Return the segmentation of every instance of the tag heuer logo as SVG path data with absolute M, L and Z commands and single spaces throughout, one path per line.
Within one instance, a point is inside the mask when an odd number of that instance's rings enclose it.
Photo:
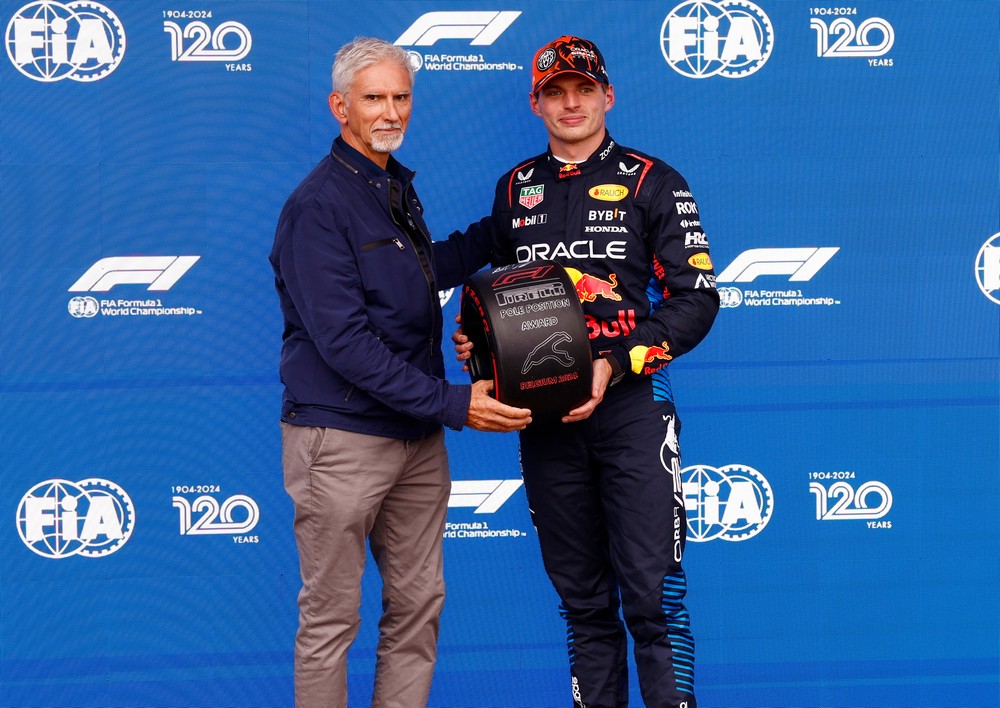
M 544 185 L 539 185 L 535 186 L 526 186 L 521 189 L 519 199 L 519 203 L 528 209 L 532 209 L 543 201 L 543 195 Z

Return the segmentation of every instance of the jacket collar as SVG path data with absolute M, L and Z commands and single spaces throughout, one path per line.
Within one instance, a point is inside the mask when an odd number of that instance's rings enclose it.
M 416 174 L 409 170 L 400 163 L 390 153 L 386 169 L 383 169 L 344 141 L 339 135 L 333 142 L 330 153 L 332 158 L 344 165 L 357 174 L 363 177 L 370 183 L 383 181 L 387 178 L 392 178 L 402 183 L 403 192 L 409 186 Z
M 604 138 L 601 144 L 585 161 L 578 163 L 566 163 L 556 158 L 553 154 L 550 147 L 546 152 L 548 162 L 553 171 L 559 178 L 563 179 L 590 172 L 600 168 L 615 151 L 617 144 L 606 130 Z

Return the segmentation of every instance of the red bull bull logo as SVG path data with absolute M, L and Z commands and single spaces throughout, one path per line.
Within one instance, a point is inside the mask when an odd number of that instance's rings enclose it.
M 621 296 L 614 291 L 618 286 L 616 274 L 611 273 L 606 280 L 570 267 L 565 267 L 566 272 L 574 283 L 580 302 L 594 302 L 598 296 L 614 301 L 621 301 Z
M 559 169 L 558 174 L 559 179 L 563 179 L 569 177 L 581 174 L 581 171 L 576 163 L 567 163 Z
M 632 348 L 629 353 L 632 371 L 637 374 L 650 374 L 666 365 L 674 357 L 669 353 L 670 347 L 665 341 L 661 345 L 645 346 L 640 345 Z

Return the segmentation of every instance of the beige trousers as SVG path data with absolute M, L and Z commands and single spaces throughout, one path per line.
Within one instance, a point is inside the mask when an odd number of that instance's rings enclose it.
M 347 708 L 347 652 L 360 626 L 361 582 L 368 540 L 383 581 L 382 604 L 372 705 L 377 708 L 416 708 L 426 705 L 435 661 L 440 614 L 444 598 L 442 542 L 450 485 L 443 430 L 421 441 L 404 441 L 326 428 L 282 424 L 284 483 L 294 505 L 294 530 L 299 554 L 302 585 L 298 598 L 299 626 L 295 643 L 295 700 L 297 708 Z

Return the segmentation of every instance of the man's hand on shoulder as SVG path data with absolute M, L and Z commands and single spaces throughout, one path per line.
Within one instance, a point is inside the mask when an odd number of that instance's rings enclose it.
M 489 432 L 509 432 L 524 429 L 531 421 L 531 410 L 522 408 L 516 408 L 500 403 L 489 395 L 493 388 L 493 381 L 482 380 L 472 383 L 472 394 L 468 414 L 465 425 L 477 430 Z

